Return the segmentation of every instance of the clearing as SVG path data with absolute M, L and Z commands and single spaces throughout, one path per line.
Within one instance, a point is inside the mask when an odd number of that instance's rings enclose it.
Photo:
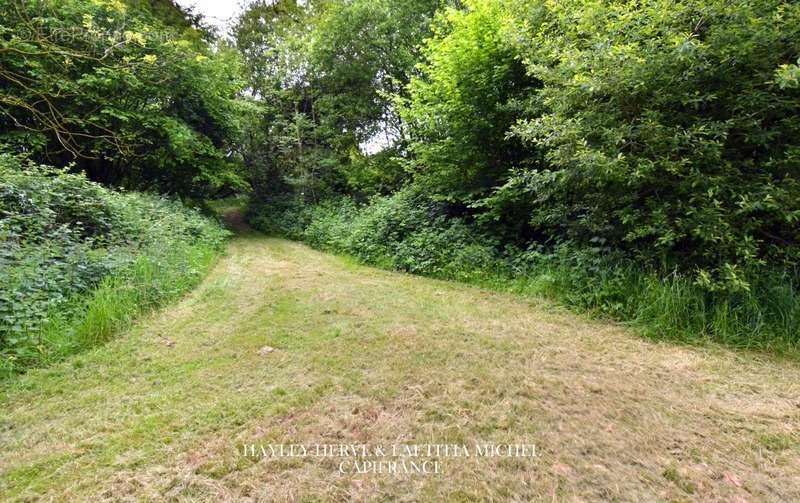
M 331 500 L 460 501 L 487 500 L 657 500 L 800 501 L 800 365 L 717 348 L 690 348 L 643 340 L 624 327 L 575 316 L 547 303 L 450 283 L 373 269 L 290 242 L 250 232 L 239 222 L 239 233 L 206 282 L 179 303 L 153 314 L 108 344 L 48 369 L 31 372 L 0 389 L 0 500 L 327 501 Z M 535 444 L 537 457 L 438 457 L 440 474 L 355 474 L 351 458 L 244 456 L 244 445 L 293 444 L 367 444 L 374 446 L 429 444 L 488 444 Z

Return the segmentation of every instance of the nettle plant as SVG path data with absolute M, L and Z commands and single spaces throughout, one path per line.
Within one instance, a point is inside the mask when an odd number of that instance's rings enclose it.
M 64 303 L 73 295 L 94 285 L 110 270 L 112 259 L 100 250 L 125 241 L 104 196 L 104 189 L 80 176 L 29 163 L 4 155 L 0 167 L 0 239 L 3 243 L 0 261 L 0 333 L 3 345 L 14 345 L 30 333 L 36 331 L 51 310 Z
M 0 356 L 10 355 L 17 359 L 35 360 L 35 353 L 45 351 L 46 344 L 40 340 L 47 323 L 79 314 L 85 307 L 85 297 L 107 278 L 126 275 L 142 257 L 149 257 L 153 263 L 162 268 L 175 267 L 177 276 L 193 274 L 189 266 L 168 254 L 184 245 L 212 249 L 220 247 L 226 234 L 216 223 L 174 201 L 153 195 L 117 192 L 90 181 L 84 175 L 33 163 L 17 156 L 0 153 L 0 319 Z M 173 287 L 168 284 L 159 284 L 152 278 L 143 288 L 147 290 L 165 290 L 149 292 L 147 296 L 155 298 Z M 68 334 L 59 335 L 69 340 Z

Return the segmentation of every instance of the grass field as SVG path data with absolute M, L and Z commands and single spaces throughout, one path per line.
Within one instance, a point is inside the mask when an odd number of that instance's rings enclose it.
M 550 304 L 462 285 L 377 270 L 294 243 L 253 233 L 233 218 L 239 233 L 209 277 L 187 298 L 150 316 L 105 346 L 3 384 L 0 415 L 0 500 L 301 501 L 389 500 L 393 501 L 604 500 L 631 501 L 800 501 L 800 369 L 795 363 L 712 347 L 690 348 L 643 340 L 622 327 L 574 316 Z M 340 473 L 341 458 L 246 456 L 244 446 L 279 444 L 367 444 L 371 445 L 450 444 L 471 446 L 488 443 L 536 445 L 536 457 L 437 457 L 440 474 L 356 474 L 349 465 Z

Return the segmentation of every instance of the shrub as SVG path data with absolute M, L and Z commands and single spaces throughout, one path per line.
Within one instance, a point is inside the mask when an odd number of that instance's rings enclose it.
M 503 36 L 503 21 L 507 16 L 505 2 L 494 0 L 467 0 L 464 8 L 450 7 L 439 12 L 433 25 L 433 36 L 423 44 L 424 59 L 419 72 L 408 85 L 409 98 L 402 103 L 401 114 L 408 126 L 411 137 L 410 149 L 413 154 L 410 165 L 416 183 L 427 187 L 436 197 L 460 203 L 470 203 L 483 197 L 504 180 L 509 169 L 531 157 L 532 153 L 517 138 L 507 135 L 520 113 L 521 103 L 539 84 L 529 77 L 514 45 Z
M 255 227 L 270 232 L 277 232 L 290 237 L 301 239 L 318 248 L 351 255 L 365 262 L 414 273 L 457 279 L 465 279 L 489 267 L 495 260 L 494 244 L 471 229 L 461 220 L 437 215 L 439 206 L 410 187 L 387 197 L 374 197 L 368 205 L 357 206 L 350 198 L 336 199 L 308 207 L 297 204 L 291 207 L 284 204 L 261 206 L 258 214 L 252 216 L 251 221 Z
M 392 190 L 394 183 L 406 182 L 407 188 L 359 207 L 343 200 L 317 208 L 300 205 L 262 217 L 262 228 L 290 229 L 289 235 L 325 248 L 349 253 L 366 262 L 402 270 L 545 293 L 578 308 L 642 324 L 651 334 L 689 340 L 712 339 L 740 346 L 797 345 L 800 339 L 797 289 L 800 254 L 800 3 L 783 0 L 613 0 L 607 1 L 467 0 L 437 14 L 431 37 L 421 48 L 423 59 L 402 97 L 395 99 L 407 129 L 407 176 L 376 177 L 374 157 L 354 166 L 347 178 L 361 195 Z M 392 164 L 384 175 L 395 175 L 397 166 Z
M 177 202 L 150 195 L 114 192 L 89 181 L 82 175 L 31 163 L 10 155 L 0 154 L 0 240 L 3 244 L 0 254 L 0 355 L 3 359 L 1 371 L 6 372 L 24 368 L 69 352 L 82 345 L 75 337 L 77 328 L 86 322 L 98 305 L 94 298 L 110 288 L 111 281 L 129 286 L 142 278 L 142 265 L 151 264 L 152 273 L 140 286 L 139 302 L 125 306 L 121 311 L 128 317 L 175 295 L 187 285 L 181 278 L 197 278 L 220 248 L 226 234 L 220 226 Z M 82 329 L 86 340 L 108 337 L 106 333 L 92 335 L 92 330 Z M 111 322 L 119 317 L 108 315 L 107 320 Z
M 688 275 L 675 271 L 666 275 L 655 267 L 649 267 L 628 257 L 621 251 L 595 241 L 591 247 L 567 243 L 550 248 L 536 244 L 524 250 L 498 242 L 481 233 L 476 224 L 439 213 L 442 208 L 413 188 L 407 188 L 391 196 L 375 198 L 367 205 L 359 206 L 345 197 L 315 206 L 294 205 L 291 210 L 283 205 L 278 212 L 259 205 L 263 213 L 250 219 L 256 226 L 270 230 L 291 228 L 293 237 L 325 250 L 351 255 L 368 264 L 446 279 L 452 279 L 527 295 L 539 295 L 554 299 L 580 311 L 636 324 L 647 336 L 693 342 L 712 340 L 737 347 L 765 349 L 796 354 L 800 341 L 800 296 L 798 292 L 799 272 L 765 271 L 756 276 L 745 276 L 751 288 L 734 292 L 723 290 L 710 291 Z M 274 220 L 285 217 L 292 224 L 288 226 Z M 295 227 L 302 221 L 304 228 Z
M 284 196 L 273 196 L 265 200 L 251 203 L 248 207 L 246 217 L 253 227 L 269 234 L 276 234 L 300 240 L 306 227 L 310 221 L 310 217 L 307 212 L 308 208 L 298 199 L 290 195 Z
M 374 198 L 368 206 L 363 208 L 356 219 L 350 222 L 348 251 L 362 260 L 373 263 L 385 262 L 394 267 L 397 247 L 415 230 L 419 229 L 431 218 L 434 208 L 414 191 L 407 189 L 388 197 Z
M 746 291 L 758 270 L 792 268 L 800 263 L 800 92 L 796 62 L 800 53 L 800 4 L 783 0 L 748 0 L 696 2 L 692 0 L 594 1 L 466 0 L 463 9 L 449 9 L 438 17 L 433 36 L 425 45 L 419 75 L 412 80 L 402 114 L 409 128 L 413 183 L 424 186 L 432 198 L 465 205 L 498 236 L 523 247 L 533 242 L 591 247 L 598 242 L 623 252 L 645 267 L 657 267 L 665 275 L 678 268 L 707 290 Z
M 541 233 L 590 246 L 589 240 L 599 239 L 636 257 L 639 262 L 693 273 L 696 281 L 709 290 L 747 291 L 752 270 L 769 264 L 774 268 L 795 267 L 800 257 L 800 94 L 787 76 L 800 51 L 800 4 L 778 0 L 601 2 L 572 0 L 563 2 L 518 2 L 518 19 L 507 29 L 531 75 L 543 83 L 512 133 L 521 140 L 546 152 L 545 168 L 517 170 L 502 190 L 505 199 L 523 198 L 531 203 L 530 221 Z
M 676 271 L 668 275 L 607 250 L 576 248 L 564 245 L 549 253 L 533 250 L 507 254 L 511 268 L 510 288 L 519 292 L 545 295 L 577 309 L 633 323 L 649 336 L 691 342 L 714 341 L 741 348 L 754 348 L 796 353 L 800 342 L 800 298 L 798 294 L 798 271 L 788 272 L 767 271 L 760 275 L 744 277 L 751 285 L 750 290 L 734 292 L 721 290 L 711 291 L 695 282 L 691 276 Z

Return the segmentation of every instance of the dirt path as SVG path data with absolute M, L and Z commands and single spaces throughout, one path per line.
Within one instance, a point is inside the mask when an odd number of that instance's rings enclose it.
M 245 232 L 232 242 L 229 252 L 201 287 L 182 302 L 148 318 L 114 342 L 47 370 L 33 372 L 1 391 L 0 420 L 0 500 L 303 501 L 353 500 L 434 501 L 623 500 L 800 501 L 800 367 L 714 349 L 696 350 L 645 341 L 617 326 L 581 319 L 548 305 L 460 285 L 369 269 L 294 243 Z M 447 444 L 469 447 L 471 457 L 435 456 L 440 474 L 353 474 L 355 458 L 243 456 L 244 446 L 264 444 L 368 444 L 372 446 Z M 536 444 L 536 457 L 476 457 L 475 444 Z

